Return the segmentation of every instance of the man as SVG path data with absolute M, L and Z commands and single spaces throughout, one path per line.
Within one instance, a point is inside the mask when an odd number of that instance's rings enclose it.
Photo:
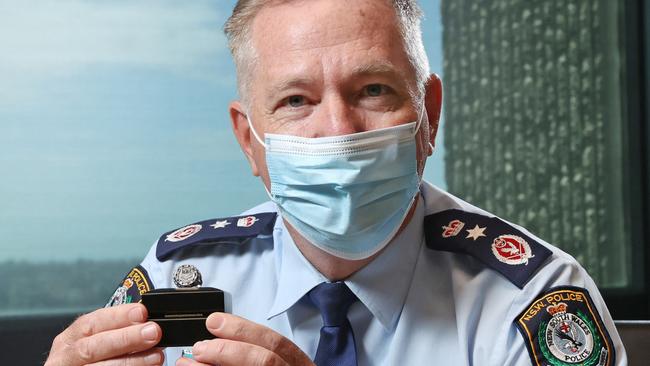
M 233 130 L 254 174 L 260 177 L 272 200 L 237 217 L 216 219 L 189 225 L 162 235 L 142 263 L 127 275 L 107 307 L 81 317 L 55 339 L 46 366 L 71 365 L 280 365 L 349 365 L 572 365 L 626 365 L 626 355 L 610 316 L 593 281 L 571 257 L 530 234 L 421 181 L 426 158 L 433 152 L 442 100 L 441 81 L 429 73 L 419 31 L 419 10 L 413 0 L 240 0 L 225 27 L 237 68 L 241 101 L 230 103 Z M 200 342 L 186 349 L 167 349 L 164 356 L 155 346 L 162 334 L 156 323 L 146 322 L 146 308 L 137 303 L 142 293 L 152 288 L 196 286 L 201 284 L 222 289 L 232 297 L 231 314 L 213 313 L 205 325 L 217 338 Z M 180 356 L 191 351 L 193 358 Z

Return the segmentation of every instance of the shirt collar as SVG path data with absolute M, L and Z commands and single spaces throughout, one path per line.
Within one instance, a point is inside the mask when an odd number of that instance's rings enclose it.
M 416 209 L 410 222 L 399 235 L 395 237 L 383 252 L 369 264 L 344 281 L 359 299 L 389 332 L 393 330 L 401 313 L 412 280 L 415 267 L 423 241 L 424 200 L 420 195 Z M 267 316 L 269 320 L 289 309 L 314 287 L 327 280 L 299 251 L 279 215 L 275 227 L 274 238 L 278 250 L 276 260 L 278 264 L 278 282 L 275 299 Z
M 286 311 L 297 302 L 308 292 L 317 285 L 328 280 L 302 255 L 285 226 L 281 216 L 278 214 L 278 219 L 275 226 L 274 239 L 277 250 L 276 262 L 278 266 L 278 278 L 276 294 L 273 305 L 267 315 L 268 320 Z
M 387 331 L 393 331 L 400 316 L 411 284 L 415 268 L 424 238 L 423 229 L 424 207 L 425 201 L 419 196 L 416 209 L 409 223 L 376 259 L 344 281 L 360 300 L 379 321 Z

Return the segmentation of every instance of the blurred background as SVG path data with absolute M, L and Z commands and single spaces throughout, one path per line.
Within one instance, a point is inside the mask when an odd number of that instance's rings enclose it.
M 0 309 L 0 319 L 48 314 L 74 314 L 103 306 L 126 272 L 140 261 L 160 234 L 198 220 L 234 215 L 267 199 L 261 184 L 252 176 L 230 130 L 226 104 L 236 98 L 236 79 L 221 27 L 234 6 L 233 0 L 158 1 L 0 0 Z M 445 90 L 444 116 L 436 150 L 427 167 L 424 178 L 474 204 L 525 227 L 575 256 L 598 282 L 616 319 L 649 319 L 650 258 L 646 246 L 650 225 L 648 80 L 648 6 L 640 0 L 420 0 L 426 16 L 422 29 L 432 71 L 442 76 Z
M 187 1 L 101 1 L 79 0 L 17 2 L 0 0 L 0 201 L 0 316 L 84 311 L 103 306 L 128 270 L 138 263 L 162 233 L 195 221 L 235 215 L 268 199 L 261 185 L 253 175 L 232 133 L 227 108 L 230 101 L 237 98 L 235 72 L 222 28 L 236 1 L 213 0 Z M 442 27 L 439 1 L 422 2 L 426 15 L 424 38 L 434 72 L 442 73 Z M 444 187 L 444 144 L 440 143 L 437 154 L 429 161 L 426 178 Z

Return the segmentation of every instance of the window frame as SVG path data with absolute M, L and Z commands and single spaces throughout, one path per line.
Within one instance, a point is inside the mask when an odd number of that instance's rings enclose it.
M 650 319 L 650 250 L 646 249 L 650 235 L 650 164 L 650 123 L 648 119 L 650 115 L 650 77 L 649 73 L 650 51 L 650 6 L 642 0 L 626 0 L 623 5 L 625 9 L 621 12 L 623 65 L 625 70 L 623 91 L 626 111 L 624 128 L 627 141 L 627 149 L 624 153 L 624 167 L 627 186 L 626 199 L 630 206 L 626 213 L 630 221 L 629 230 L 632 256 L 631 260 L 632 270 L 631 277 L 637 285 L 624 289 L 615 289 L 601 288 L 601 292 L 614 319 Z

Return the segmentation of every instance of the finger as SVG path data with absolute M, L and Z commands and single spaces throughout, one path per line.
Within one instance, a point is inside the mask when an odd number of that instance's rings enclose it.
M 135 303 L 137 304 L 125 304 L 113 307 L 99 309 L 95 311 L 81 316 L 66 330 L 67 334 L 71 340 L 76 340 L 84 337 L 88 337 L 108 330 L 123 328 L 128 326 L 145 322 L 147 318 L 147 311 L 143 304 Z
M 155 322 L 149 322 L 145 324 L 133 325 L 125 328 L 106 331 L 92 336 L 80 339 L 72 345 L 72 351 L 70 354 L 71 364 L 75 365 L 80 364 L 88 364 L 147 350 L 155 346 L 159 341 L 162 335 L 160 327 Z
M 212 340 L 199 342 L 192 347 L 193 358 L 196 361 L 211 364 L 217 364 L 221 366 L 238 366 L 242 365 L 253 366 L 288 366 L 289 364 L 277 354 L 263 347 L 254 344 L 226 339 L 216 339 Z
M 148 351 L 129 355 L 104 361 L 102 361 L 88 365 L 86 366 L 161 366 L 164 362 L 164 355 L 161 349 L 153 349 Z
M 220 338 L 233 340 L 248 343 L 262 347 L 278 355 L 289 364 L 308 364 L 312 362 L 309 358 L 301 349 L 288 339 L 273 330 L 269 328 L 231 314 L 223 313 L 213 313 L 208 318 L 206 322 L 206 326 L 211 333 Z
M 212 365 L 202 363 L 192 359 L 184 357 L 181 357 L 176 361 L 175 366 L 210 366 Z

